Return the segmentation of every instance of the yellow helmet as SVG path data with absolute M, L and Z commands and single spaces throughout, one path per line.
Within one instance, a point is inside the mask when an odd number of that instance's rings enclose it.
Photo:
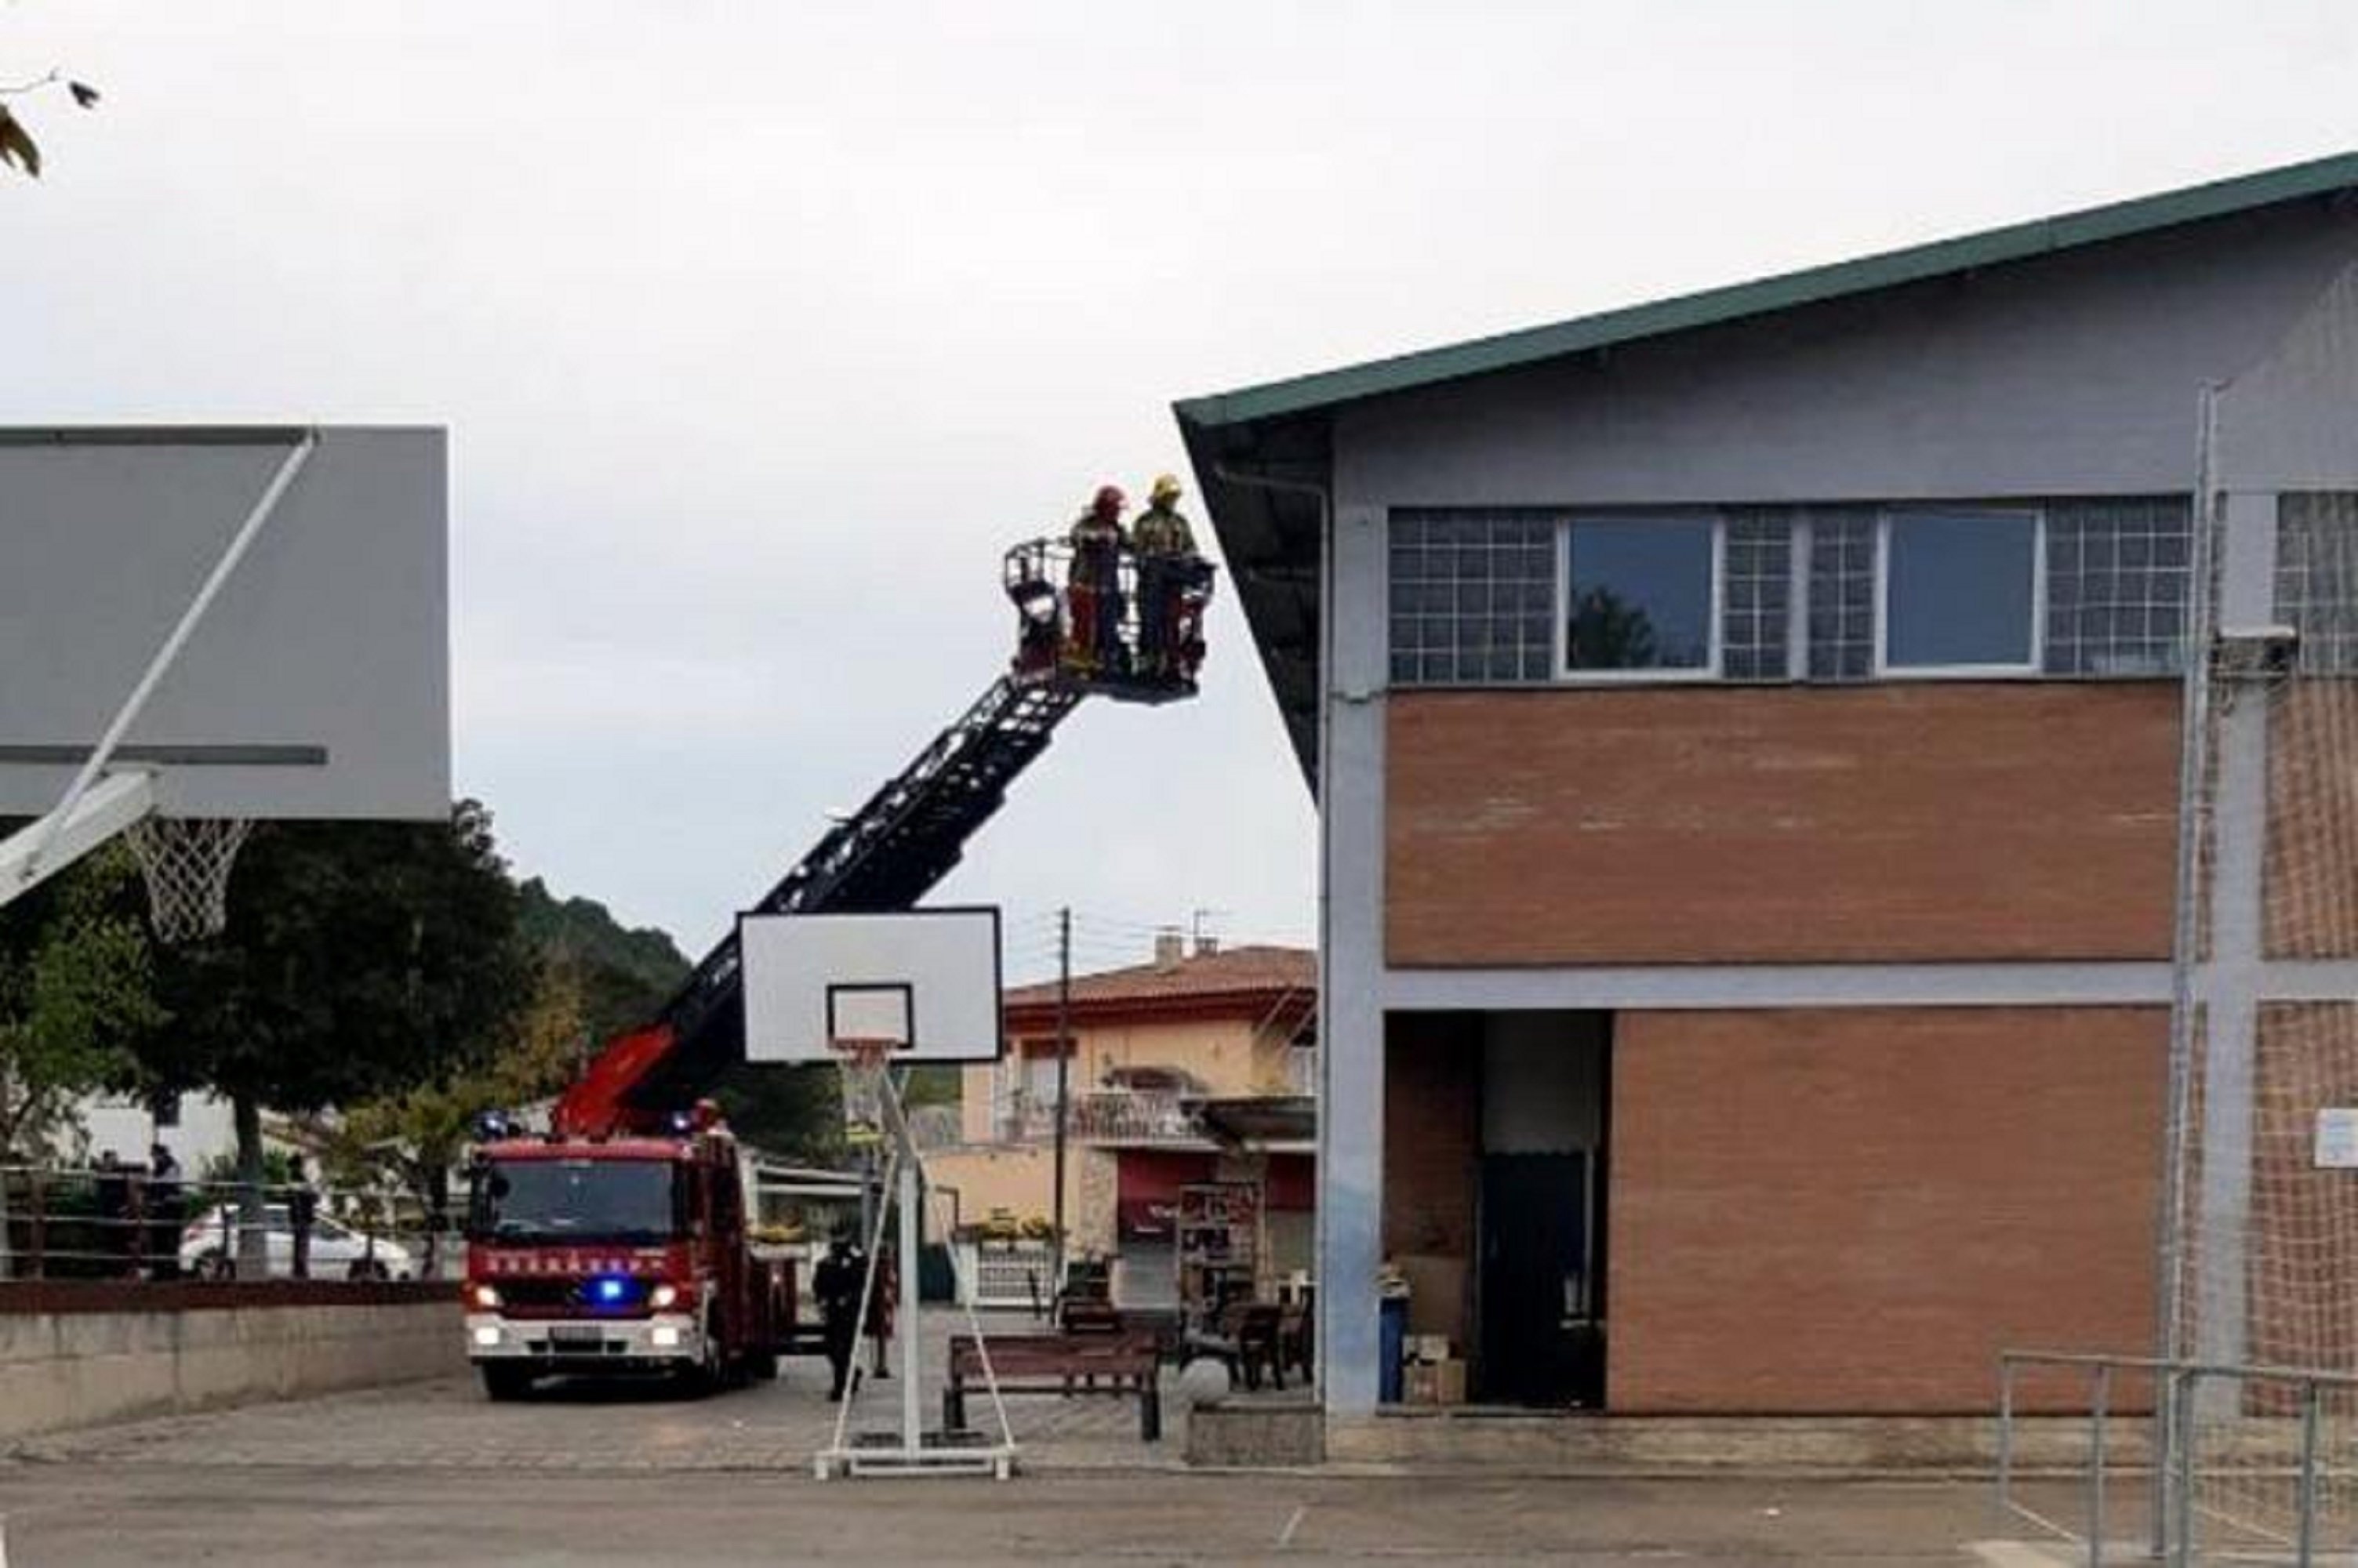
M 1150 492 L 1150 502 L 1160 503 L 1175 501 L 1184 492 L 1178 480 L 1173 474 L 1165 473 L 1155 478 Z

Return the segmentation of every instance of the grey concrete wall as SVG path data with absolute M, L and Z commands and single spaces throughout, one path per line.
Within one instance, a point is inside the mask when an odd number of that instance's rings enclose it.
M 1678 336 L 1348 407 L 1336 416 L 1335 491 L 1339 506 L 1728 503 L 2182 492 L 2192 489 L 2199 385 L 2254 367 L 2358 253 L 2358 214 L 2320 204 L 2302 205 Z
M 204 1311 L 0 1313 L 0 1439 L 114 1421 L 460 1374 L 466 1367 L 459 1306 L 452 1300 L 390 1304 L 252 1306 Z

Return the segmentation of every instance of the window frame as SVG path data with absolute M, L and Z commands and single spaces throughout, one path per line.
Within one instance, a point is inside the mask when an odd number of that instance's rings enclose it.
M 1722 513 L 1701 511 L 1650 513 L 1634 510 L 1624 512 L 1589 512 L 1560 517 L 1553 530 L 1554 569 L 1553 653 L 1554 678 L 1557 683 L 1586 686 L 1698 684 L 1723 679 L 1727 520 Z M 1573 577 L 1569 551 L 1573 530 L 1583 524 L 1705 524 L 1711 531 L 1707 623 L 1707 661 L 1700 665 L 1605 669 L 1570 666 L 1570 593 Z
M 1873 581 L 1874 647 L 1870 678 L 1876 681 L 2035 679 L 2044 675 L 2048 598 L 2047 516 L 2045 507 L 1929 503 L 1881 507 L 1877 517 Z M 2032 524 L 2030 542 L 2031 564 L 2028 654 L 2022 662 L 1930 665 L 1893 665 L 1889 659 L 1891 541 L 1894 523 L 1912 517 L 2028 521 Z

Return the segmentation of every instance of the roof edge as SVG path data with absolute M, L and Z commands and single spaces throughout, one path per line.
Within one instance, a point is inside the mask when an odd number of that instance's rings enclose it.
M 2358 153 L 2344 153 L 1864 256 L 1225 392 L 1180 400 L 1172 406 L 1182 424 L 1212 428 L 1243 424 L 1522 366 L 1586 351 L 1725 322 L 1982 267 L 2011 263 L 2358 187 Z

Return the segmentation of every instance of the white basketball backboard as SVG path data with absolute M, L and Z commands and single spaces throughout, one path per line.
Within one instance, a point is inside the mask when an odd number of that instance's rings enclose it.
M 157 810 L 175 816 L 443 819 L 449 809 L 447 452 L 440 428 L 328 427 L 291 481 L 113 753 L 110 768 L 153 767 Z M 306 430 L 272 427 L 0 429 L 0 815 L 37 816 L 53 808 Z
M 743 914 L 738 924 L 748 1061 L 795 1064 L 837 1060 L 831 1041 L 890 1039 L 894 1061 L 965 1062 L 995 1060 L 1001 1049 L 1000 914 L 995 907 L 957 907 L 889 913 Z

